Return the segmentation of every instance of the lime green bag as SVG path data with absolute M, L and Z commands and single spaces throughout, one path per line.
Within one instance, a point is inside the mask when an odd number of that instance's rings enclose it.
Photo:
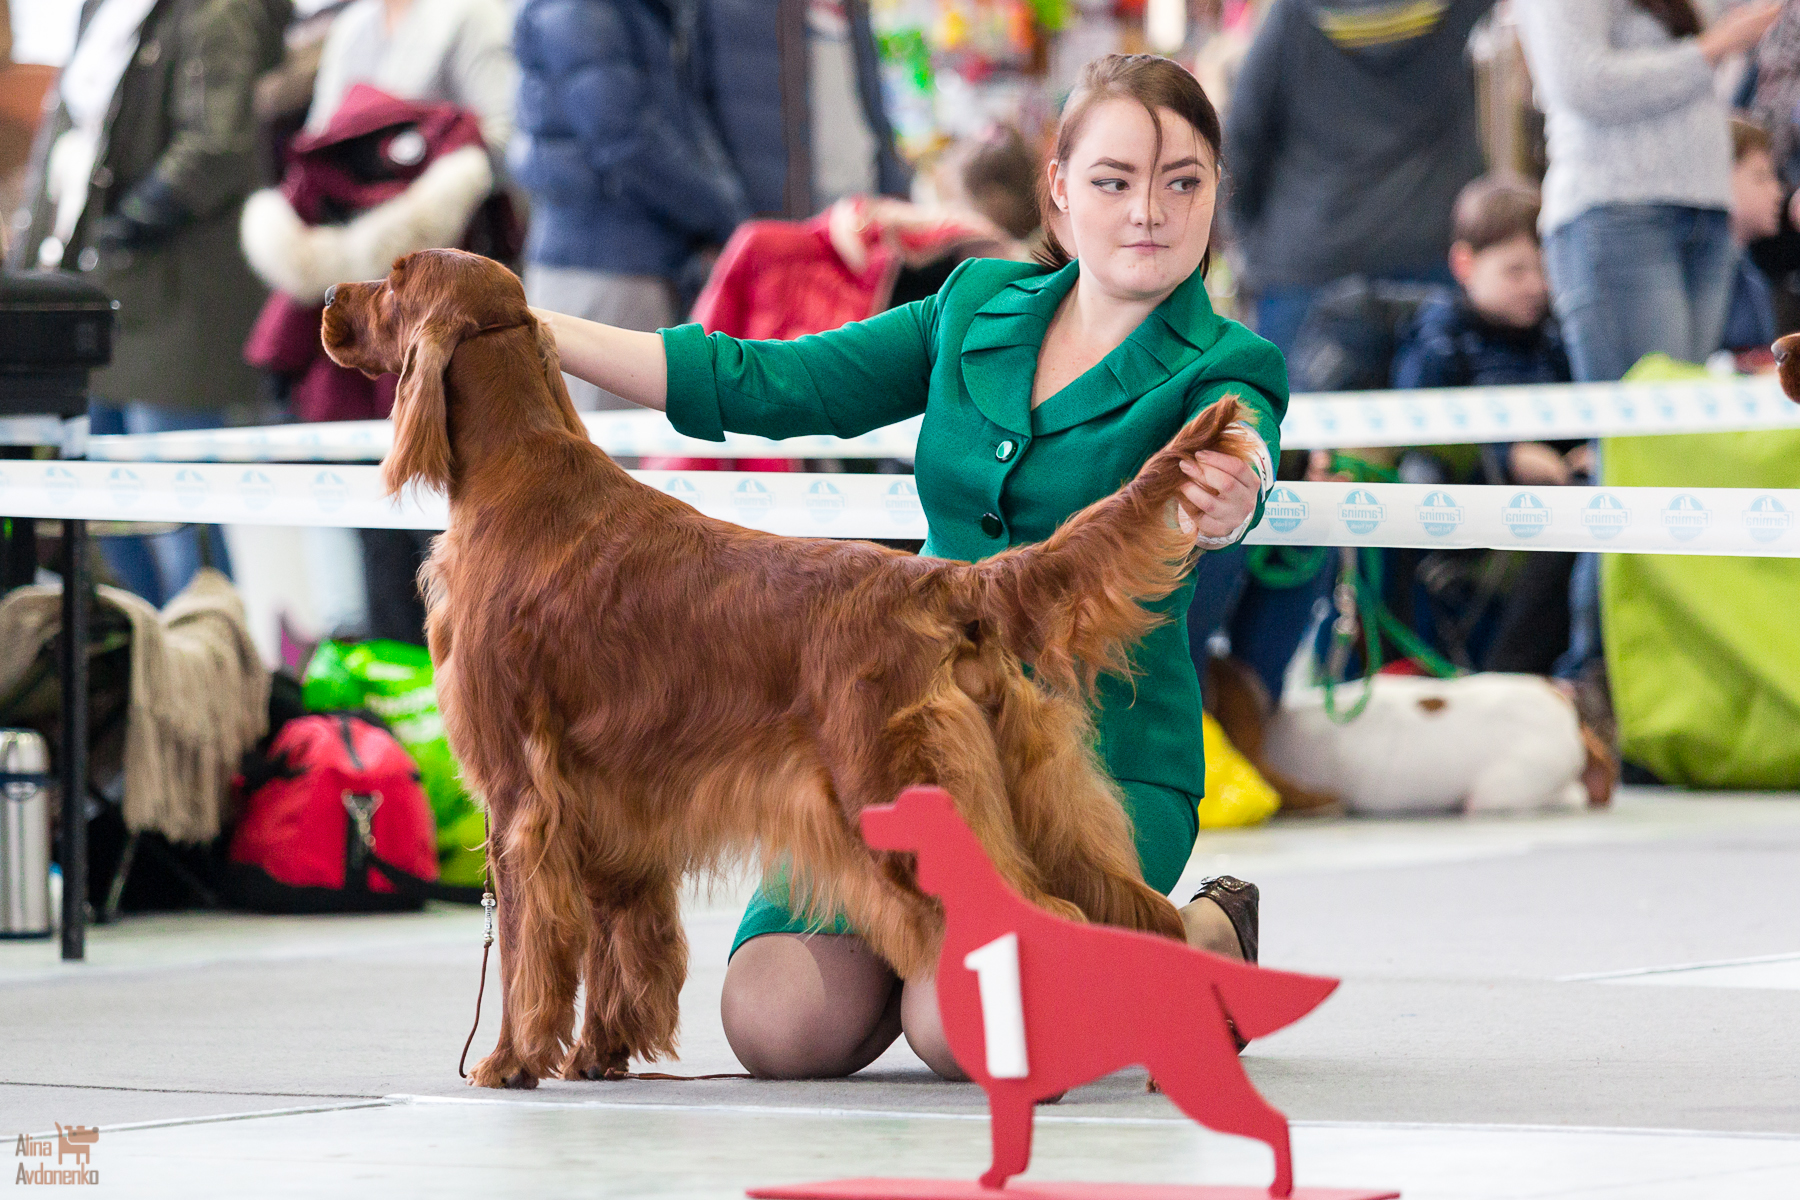
M 1794 620 L 1793 598 L 1800 594 L 1800 559 L 1616 554 L 1603 556 L 1601 583 L 1603 635 L 1623 753 L 1670 783 L 1703 788 L 1793 789 L 1800 781 L 1800 623 Z M 1788 488 L 1800 486 L 1800 431 L 1763 431 L 1605 439 L 1602 455 L 1604 482 L 1609 486 Z M 1645 360 L 1626 379 L 1647 382 L 1689 377 L 1699 369 L 1665 360 Z
M 355 644 L 324 641 L 310 660 L 303 679 L 303 702 L 312 711 L 367 709 L 382 717 L 419 768 L 420 780 L 436 820 L 441 883 L 474 886 L 483 883 L 485 825 L 482 812 L 461 781 L 459 769 L 447 742 L 435 695 L 432 664 L 426 649 L 398 641 L 376 640 Z

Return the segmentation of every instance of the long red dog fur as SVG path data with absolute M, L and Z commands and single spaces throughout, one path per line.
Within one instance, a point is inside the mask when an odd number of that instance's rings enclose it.
M 416 484 L 448 493 L 450 520 L 422 573 L 439 704 L 465 778 L 489 809 L 491 866 L 499 904 L 503 1013 L 497 1046 L 470 1077 L 481 1086 L 532 1086 L 539 1077 L 603 1078 L 674 1052 L 687 953 L 677 903 L 681 878 L 753 856 L 790 876 L 796 905 L 819 918 L 839 911 L 904 978 L 930 971 L 942 936 L 941 908 L 913 884 L 909 856 L 873 851 L 857 835 L 857 814 L 913 783 L 946 787 L 1009 886 L 1057 914 L 1182 937 L 1178 911 L 1143 882 L 1119 793 L 1095 760 L 1089 701 L 1098 672 L 1128 670 L 1130 648 L 1155 621 L 1142 605 L 1174 590 L 1196 554 L 1175 520 L 1183 458 L 1210 447 L 1247 455 L 1235 400 L 1212 404 L 1118 492 L 1072 516 L 1048 541 L 973 564 L 921 558 L 867 543 L 779 537 L 723 523 L 633 479 L 589 440 L 564 387 L 554 346 L 510 271 L 477 255 L 430 250 L 401 259 L 385 281 L 339 285 L 325 313 L 324 343 L 336 362 L 372 373 L 399 371 L 394 443 L 383 473 L 392 494 Z M 587 993 L 576 1029 L 577 982 Z

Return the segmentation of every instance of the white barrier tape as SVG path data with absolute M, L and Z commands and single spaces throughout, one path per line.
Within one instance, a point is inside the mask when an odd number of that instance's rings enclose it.
M 1502 548 L 1506 549 L 1800 557 L 1800 536 L 1794 529 L 1800 490 L 1637 488 L 1518 488 L 1284 483 L 1270 493 L 1264 520 L 1249 540 L 1260 544 Z M 0 461 L 0 515 L 255 525 L 439 529 L 448 510 L 443 498 L 426 494 L 396 506 L 382 496 L 377 468 L 365 466 L 142 464 Z M 927 527 L 910 476 L 644 471 L 634 476 L 712 516 L 744 526 L 792 536 L 923 538 Z
M 1772 376 L 1660 384 L 1591 384 L 1295 395 L 1282 430 L 1283 447 L 1299 449 L 1455 444 L 1800 428 L 1800 406 L 1786 399 Z M 391 444 L 391 427 L 384 420 L 89 438 L 88 457 L 108 461 L 379 461 Z M 733 434 L 722 444 L 683 437 L 658 412 L 628 411 L 583 414 L 591 437 L 611 455 L 634 457 L 658 455 L 715 458 L 913 458 L 919 424 L 916 418 L 848 439 L 811 435 L 778 441 Z
M 87 457 L 107 461 L 229 462 L 376 462 L 391 448 L 392 426 L 387 420 L 374 420 L 222 429 L 145 435 L 100 435 L 87 439 Z M 916 418 L 853 438 L 802 436 L 780 441 L 730 433 L 723 444 L 687 437 L 677 432 L 663 414 L 643 409 L 581 414 L 591 438 L 610 454 L 624 457 L 671 456 L 718 459 L 751 458 L 912 459 L 920 421 Z

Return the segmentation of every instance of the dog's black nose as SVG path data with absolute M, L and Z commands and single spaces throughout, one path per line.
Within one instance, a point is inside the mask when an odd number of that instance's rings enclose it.
M 324 295 L 324 303 L 328 308 L 334 301 L 338 285 L 334 284 L 328 287 Z

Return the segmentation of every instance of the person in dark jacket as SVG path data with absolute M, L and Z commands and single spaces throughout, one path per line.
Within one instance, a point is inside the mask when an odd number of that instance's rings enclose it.
M 514 48 L 521 74 L 516 137 L 511 156 L 515 180 L 531 196 L 532 218 L 526 246 L 524 284 L 533 304 L 631 330 L 653 330 L 676 322 L 674 279 L 697 249 L 721 245 L 753 210 L 704 104 L 702 0 L 525 0 L 515 27 Z M 571 394 L 579 408 L 621 407 L 623 401 L 570 377 Z
M 752 0 L 703 0 L 705 73 L 708 101 L 727 152 L 743 182 L 748 203 L 757 216 L 805 219 L 847 195 L 875 193 L 906 197 L 910 176 L 895 149 L 893 130 L 883 107 L 877 51 L 866 0 Z
M 1255 319 L 1258 332 L 1288 352 L 1317 288 L 1350 274 L 1379 279 L 1439 279 L 1450 243 L 1450 211 L 1458 190 L 1482 172 L 1473 71 L 1465 48 L 1472 29 L 1495 0 L 1447 0 L 1426 4 L 1397 0 L 1273 0 L 1236 82 L 1227 115 L 1225 153 L 1234 181 L 1226 210 L 1242 255 L 1243 287 L 1257 297 Z
M 259 379 L 239 353 L 265 293 L 238 250 L 239 209 L 258 181 L 257 130 L 252 108 L 254 80 L 282 57 L 282 30 L 291 16 L 290 0 L 90 0 L 83 6 L 75 52 L 56 85 L 54 110 L 39 130 L 28 187 L 27 223 L 9 252 L 9 267 L 78 270 L 120 302 L 112 364 L 93 376 L 93 431 L 144 433 L 221 425 L 228 409 L 254 403 Z M 158 606 L 181 589 L 200 565 L 199 541 L 190 529 L 155 539 L 101 539 L 108 564 L 124 585 Z M 209 541 L 217 565 L 225 566 L 223 541 L 214 532 Z

